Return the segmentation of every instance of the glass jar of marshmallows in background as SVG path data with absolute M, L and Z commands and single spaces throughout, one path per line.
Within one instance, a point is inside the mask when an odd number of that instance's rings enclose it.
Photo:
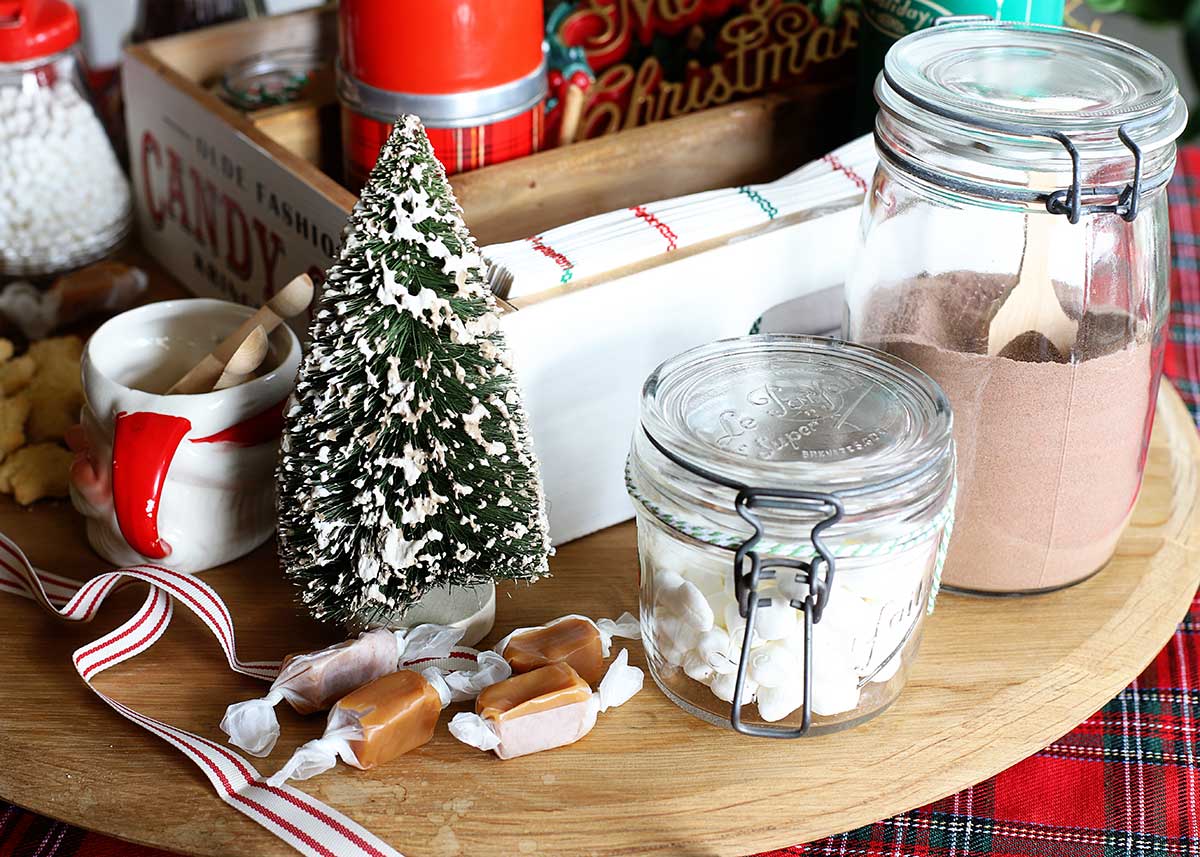
M 651 374 L 643 390 L 640 426 L 634 435 L 626 479 L 636 509 L 641 576 L 641 627 L 652 676 L 666 695 L 687 711 L 711 723 L 753 734 L 792 737 L 853 726 L 883 711 L 900 693 L 916 655 L 926 614 L 931 607 L 953 517 L 954 461 L 950 408 L 942 392 L 929 378 L 896 358 L 839 341 L 797 336 L 752 336 L 704 345 L 669 360 Z
M 64 0 L 10 0 L 0 3 L 0 277 L 44 277 L 81 267 L 108 255 L 131 232 L 132 200 L 129 185 L 84 86 L 78 47 L 80 32 L 76 10 Z

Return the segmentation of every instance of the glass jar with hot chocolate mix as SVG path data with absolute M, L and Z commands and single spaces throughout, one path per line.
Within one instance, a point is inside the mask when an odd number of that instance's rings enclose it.
M 861 217 L 861 244 L 846 285 L 847 337 L 901 357 L 936 379 L 953 405 L 959 480 L 956 529 L 943 574 L 947 586 L 984 593 L 1039 592 L 1075 583 L 1100 570 L 1113 555 L 1140 488 L 1159 379 L 1168 295 L 1168 235 L 1166 190 L 1186 112 L 1171 72 L 1153 56 L 1109 37 L 1061 28 L 974 21 L 951 22 L 905 37 L 891 49 L 876 85 L 878 167 Z

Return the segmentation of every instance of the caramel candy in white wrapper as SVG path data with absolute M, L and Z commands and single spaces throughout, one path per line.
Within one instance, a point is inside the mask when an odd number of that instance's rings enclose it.
M 288 656 L 265 697 L 229 705 L 220 725 L 232 744 L 255 756 L 262 757 L 269 755 L 277 741 L 280 731 L 274 707 L 285 699 L 300 715 L 325 710 L 352 691 L 376 679 L 397 671 L 405 661 L 446 658 L 464 633 L 461 629 L 427 624 L 400 630 L 377 629 L 363 633 L 359 637 L 314 652 Z
M 477 699 L 476 713 L 463 712 L 453 718 L 449 726 L 451 733 L 464 743 L 482 750 L 493 750 L 500 759 L 509 759 L 574 743 L 589 733 L 595 724 L 598 714 L 625 703 L 642 688 L 644 676 L 641 670 L 628 664 L 628 651 L 623 649 L 613 661 L 595 693 L 569 664 L 560 662 L 519 675 L 491 687 Z
M 576 614 L 564 616 L 538 627 L 517 629 L 506 636 L 492 648 L 507 660 L 515 673 L 524 673 L 555 663 L 567 663 L 590 685 L 600 681 L 604 671 L 603 661 L 610 655 L 612 639 L 616 637 L 635 639 L 641 635 L 638 619 L 626 612 L 616 620 L 606 619 L 595 620 Z
M 432 736 L 440 712 L 452 702 L 472 699 L 487 687 L 508 678 L 512 673 L 506 662 L 493 652 L 480 652 L 475 667 L 446 674 L 435 666 L 419 671 L 403 670 L 381 677 L 354 691 L 336 703 L 330 712 L 323 737 L 308 742 L 297 749 L 283 767 L 267 780 L 276 787 L 290 779 L 299 780 L 309 779 L 333 767 L 339 758 L 348 765 L 365 770 L 376 767 L 427 743 Z

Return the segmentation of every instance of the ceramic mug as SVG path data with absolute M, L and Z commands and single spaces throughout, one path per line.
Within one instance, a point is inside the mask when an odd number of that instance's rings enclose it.
M 190 299 L 155 303 L 125 312 L 102 325 L 87 343 L 82 360 L 83 405 L 81 450 L 71 471 L 71 499 L 77 510 L 86 517 L 89 543 L 102 557 L 120 566 L 151 562 L 189 573 L 215 567 L 248 553 L 271 536 L 276 526 L 274 476 L 283 411 L 298 369 L 302 349 L 296 336 L 285 324 L 275 329 L 260 376 L 232 388 L 201 394 L 164 396 L 163 392 L 252 314 L 255 309 L 218 300 Z

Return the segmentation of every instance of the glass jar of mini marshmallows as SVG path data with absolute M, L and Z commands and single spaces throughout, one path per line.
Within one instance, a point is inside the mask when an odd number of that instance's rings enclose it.
M 640 557 L 642 634 L 653 677 L 665 694 L 687 711 L 707 721 L 749 734 L 791 737 L 846 728 L 880 713 L 900 694 L 917 651 L 925 616 L 931 610 L 953 518 L 955 485 L 951 413 L 946 398 L 933 380 L 900 359 L 841 341 L 799 336 L 752 336 L 706 344 L 663 363 L 647 379 L 627 470 L 627 484 L 636 506 Z

